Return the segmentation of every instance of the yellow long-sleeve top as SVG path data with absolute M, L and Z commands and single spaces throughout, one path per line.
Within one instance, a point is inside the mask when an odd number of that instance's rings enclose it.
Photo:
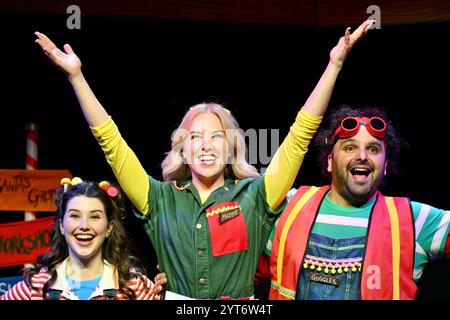
M 308 149 L 308 146 L 323 117 L 312 115 L 301 110 L 298 114 L 294 123 L 291 127 L 287 136 L 277 151 L 270 163 L 266 171 L 264 179 L 267 201 L 270 207 L 274 210 L 282 202 L 294 182 L 305 155 Z M 94 135 L 105 154 L 106 158 L 121 186 L 134 206 L 142 213 L 147 214 L 149 207 L 149 188 L 148 175 L 135 154 L 122 137 L 117 127 L 110 117 L 104 124 L 91 128 Z
M 194 186 L 181 182 L 185 188 L 176 188 L 171 182 L 160 182 L 148 176 L 135 155 L 121 137 L 117 128 L 110 118 L 102 125 L 92 129 L 101 146 L 120 184 L 145 222 L 144 228 L 151 241 L 157 255 L 160 268 L 167 274 L 168 281 L 167 290 L 191 297 L 205 299 L 216 299 L 221 297 L 242 298 L 254 295 L 253 279 L 257 264 L 277 217 L 284 208 L 283 201 L 294 180 L 302 162 L 310 141 L 322 118 L 300 112 L 288 135 L 274 156 L 264 176 L 257 178 L 249 178 L 236 181 L 225 179 L 225 185 L 211 192 L 207 199 L 203 199 Z

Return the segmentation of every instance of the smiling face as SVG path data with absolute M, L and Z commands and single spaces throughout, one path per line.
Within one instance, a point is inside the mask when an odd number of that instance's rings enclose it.
M 228 145 L 224 129 L 218 116 L 208 112 L 197 115 L 193 120 L 189 128 L 189 132 L 183 144 L 183 155 L 188 165 L 192 175 L 193 184 L 200 183 L 208 185 L 223 184 L 228 151 Z
M 330 196 L 331 200 L 339 205 L 348 206 L 358 206 L 364 204 L 373 196 L 380 186 L 386 173 L 386 147 L 383 141 L 378 140 L 370 135 L 365 126 L 361 126 L 359 132 L 353 137 L 348 139 L 338 140 L 328 158 L 328 166 L 327 170 L 332 173 L 332 190 Z
M 60 230 L 68 245 L 69 255 L 71 259 L 86 262 L 96 259 L 102 260 L 102 247 L 105 239 L 112 229 L 112 225 L 108 223 L 104 205 L 99 199 L 82 196 L 76 196 L 68 201 L 63 219 L 60 223 Z

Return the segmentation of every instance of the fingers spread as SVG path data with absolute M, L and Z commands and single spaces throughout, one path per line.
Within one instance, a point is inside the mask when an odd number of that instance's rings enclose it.
M 37 37 L 38 38 L 34 41 L 39 44 L 42 49 L 44 50 L 47 55 L 51 55 L 53 50 L 56 49 L 57 49 L 55 44 L 44 34 L 39 32 L 35 32 L 35 34 Z

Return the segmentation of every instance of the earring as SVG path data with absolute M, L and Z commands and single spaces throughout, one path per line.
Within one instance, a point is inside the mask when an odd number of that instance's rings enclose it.
M 187 164 L 187 160 L 185 156 L 185 153 L 182 151 L 180 155 L 181 155 L 182 159 L 182 163 L 185 164 Z
M 233 158 L 231 153 L 229 153 L 228 156 L 227 160 L 227 164 L 232 164 Z

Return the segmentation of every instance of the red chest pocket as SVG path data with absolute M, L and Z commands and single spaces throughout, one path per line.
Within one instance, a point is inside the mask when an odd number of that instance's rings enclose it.
M 247 250 L 248 246 L 246 224 L 240 207 L 238 202 L 226 202 L 207 209 L 206 213 L 210 230 L 211 244 L 213 256 L 219 256 L 240 251 Z

